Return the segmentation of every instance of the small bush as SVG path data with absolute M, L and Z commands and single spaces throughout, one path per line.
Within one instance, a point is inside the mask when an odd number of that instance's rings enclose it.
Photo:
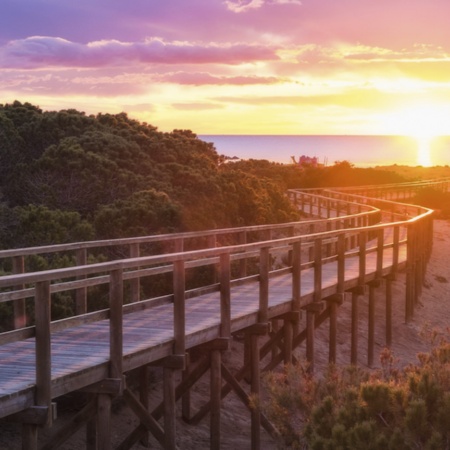
M 395 359 L 390 351 L 384 350 L 380 356 L 382 368 L 373 372 L 365 371 L 354 366 L 339 368 L 331 366 L 323 376 L 314 377 L 306 371 L 304 365 L 286 366 L 281 373 L 271 373 L 265 377 L 265 383 L 268 388 L 268 399 L 261 407 L 281 433 L 283 448 L 363 450 L 450 449 L 450 342 L 445 338 L 441 338 L 438 344 L 429 354 L 421 355 L 418 365 L 410 365 L 402 369 L 395 368 Z

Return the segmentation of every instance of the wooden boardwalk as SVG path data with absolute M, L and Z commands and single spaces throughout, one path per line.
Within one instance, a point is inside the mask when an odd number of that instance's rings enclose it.
M 284 226 L 249 227 L 238 231 L 238 242 L 242 242 L 243 233 L 260 234 L 250 242 L 234 243 L 229 229 L 195 235 L 196 238 L 207 235 L 206 246 L 186 252 L 182 246 L 188 235 L 171 235 L 174 252 L 143 256 L 136 250 L 136 241 L 131 241 L 129 258 L 36 273 L 17 273 L 0 278 L 0 302 L 21 302 L 31 297 L 35 304 L 35 323 L 0 334 L 0 416 L 23 423 L 23 448 L 36 449 L 38 428 L 51 425 L 55 418 L 54 399 L 75 391 L 90 392 L 94 400 L 72 419 L 72 422 L 53 436 L 43 448 L 56 448 L 84 423 L 87 429 L 86 448 L 109 449 L 111 399 L 121 395 L 139 417 L 141 424 L 119 448 L 129 448 L 150 430 L 164 448 L 176 448 L 175 403 L 183 395 L 185 400 L 190 388 L 208 368 L 211 372 L 211 399 L 203 414 L 209 411 L 211 417 L 211 448 L 220 448 L 220 404 L 223 391 L 234 389 L 245 403 L 250 393 L 240 383 L 246 373 L 251 379 L 250 392 L 256 394 L 259 392 L 260 361 L 272 349 L 280 350 L 269 366 L 292 361 L 292 351 L 300 342 L 307 341 L 307 356 L 314 367 L 314 329 L 329 318 L 331 331 L 336 320 L 336 305 L 350 292 L 354 300 L 364 292 L 364 286 L 387 280 L 386 295 L 389 295 L 390 282 L 400 270 L 407 270 L 407 285 L 405 290 L 406 320 L 412 316 L 431 249 L 432 219 L 429 209 L 360 196 L 351 198 L 351 192 L 290 192 L 291 197 L 309 215 L 313 214 L 327 219 L 310 220 Z M 151 365 L 164 367 L 164 403 L 151 412 L 145 400 L 145 389 L 140 401 L 127 385 L 124 375 Z M 107 289 L 108 309 L 90 313 L 85 310 L 68 319 L 51 321 L 50 305 L 55 294 L 70 293 L 80 305 L 87 302 L 89 289 Z M 221 353 L 228 348 L 228 340 L 238 333 L 244 335 L 249 349 L 243 368 L 233 377 L 221 363 Z M 144 280 L 152 282 L 168 275 L 171 280 L 172 292 L 152 298 L 140 298 L 138 292 Z M 259 448 L 259 430 L 263 425 L 270 433 L 277 433 L 259 411 L 252 411 L 252 448 Z M 215 273 L 201 286 L 189 287 L 190 272 L 208 268 Z M 31 253 L 23 250 L 0 252 L 0 257 L 17 259 Z M 335 356 L 336 336 L 330 335 L 330 362 Z M 183 381 L 177 388 L 172 373 L 183 370 Z M 353 363 L 357 358 L 357 337 L 353 337 L 351 358 Z M 299 329 L 299 317 L 307 313 L 306 329 Z M 188 403 L 183 403 L 183 416 L 190 421 Z M 272 329 L 271 323 L 283 322 L 282 330 Z M 197 356 L 199 351 L 208 357 L 206 362 Z M 372 330 L 369 316 L 369 348 Z M 164 428 L 157 420 L 164 415 Z M 265 336 L 265 344 L 259 338 Z

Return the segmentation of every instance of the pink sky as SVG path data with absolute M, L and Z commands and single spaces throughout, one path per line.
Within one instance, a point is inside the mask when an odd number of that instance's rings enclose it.
M 450 134 L 450 38 L 450 2 L 446 0 L 158 0 L 1 0 L 0 8 L 0 102 L 28 101 L 48 110 L 74 108 L 88 113 L 125 111 L 132 117 L 148 122 L 164 131 L 185 127 L 199 134 L 401 134 Z

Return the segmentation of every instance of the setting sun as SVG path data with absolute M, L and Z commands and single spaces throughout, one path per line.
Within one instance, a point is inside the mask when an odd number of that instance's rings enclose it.
M 427 103 L 422 103 L 400 108 L 384 115 L 382 120 L 381 126 L 387 134 L 410 136 L 416 140 L 417 144 L 417 165 L 430 166 L 438 162 L 432 160 L 431 151 L 431 143 L 437 137 L 450 134 L 450 123 L 448 119 L 450 116 L 450 107 L 447 105 Z

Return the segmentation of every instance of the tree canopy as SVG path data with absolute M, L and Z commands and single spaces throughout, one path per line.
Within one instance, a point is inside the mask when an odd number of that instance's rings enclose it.
M 130 119 L 126 113 L 89 115 L 75 110 L 44 111 L 33 104 L 16 102 L 0 106 L 0 207 L 3 219 L 0 228 L 0 248 L 6 248 L 65 242 L 71 240 L 112 238 L 126 236 L 279 222 L 296 219 L 297 214 L 284 195 L 287 187 L 275 164 L 265 162 L 266 169 L 262 174 L 258 164 L 252 164 L 253 168 L 230 164 L 223 164 L 213 145 L 199 139 L 191 130 L 178 130 L 168 133 L 158 131 L 156 127 Z

